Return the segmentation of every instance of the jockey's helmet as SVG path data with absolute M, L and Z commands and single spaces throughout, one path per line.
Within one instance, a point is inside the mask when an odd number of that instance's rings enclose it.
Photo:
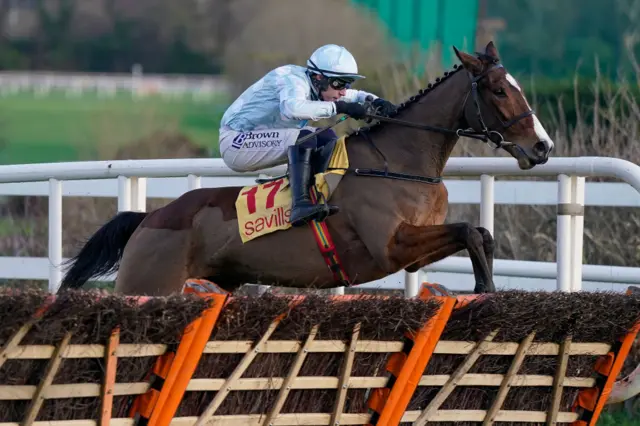
M 317 74 L 323 76 L 323 82 L 335 89 L 339 90 L 346 87 L 348 88 L 355 80 L 365 78 L 364 76 L 358 74 L 358 67 L 355 59 L 351 53 L 344 47 L 333 44 L 327 44 L 316 49 L 307 61 L 307 68 L 310 73 Z

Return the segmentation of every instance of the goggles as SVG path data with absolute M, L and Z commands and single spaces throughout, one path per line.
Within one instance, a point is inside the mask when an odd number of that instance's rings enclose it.
M 329 76 L 328 81 L 330 87 L 336 90 L 348 89 L 350 88 L 353 81 L 352 79 L 345 79 L 337 77 L 330 77 Z
M 344 77 L 333 77 L 327 76 L 323 70 L 317 67 L 315 63 L 310 59 L 309 60 L 312 66 L 308 66 L 308 69 L 312 70 L 312 71 L 320 73 L 327 81 L 329 86 L 330 87 L 336 90 L 348 89 L 354 81 L 354 78 Z

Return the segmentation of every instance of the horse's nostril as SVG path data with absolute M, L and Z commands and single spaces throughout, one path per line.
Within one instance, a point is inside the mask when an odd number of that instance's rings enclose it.
M 538 155 L 543 156 L 547 154 L 551 151 L 546 144 L 542 141 L 538 141 L 534 146 L 533 148 L 534 152 Z

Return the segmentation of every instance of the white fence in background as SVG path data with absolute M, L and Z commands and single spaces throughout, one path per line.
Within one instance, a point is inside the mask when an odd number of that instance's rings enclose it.
M 493 232 L 495 203 L 529 205 L 558 205 L 557 247 L 557 262 L 528 262 L 497 259 L 494 264 L 497 287 L 514 287 L 509 281 L 505 282 L 501 278 L 517 277 L 517 288 L 530 287 L 526 280 L 556 279 L 554 288 L 564 291 L 580 291 L 584 281 L 589 282 L 588 290 L 594 287 L 612 289 L 614 284 L 640 284 L 640 268 L 590 265 L 582 265 L 583 205 L 625 206 L 640 207 L 640 167 L 625 160 L 603 157 L 579 157 L 575 158 L 552 158 L 547 164 L 522 172 L 512 158 L 451 158 L 444 170 L 451 203 L 481 203 L 480 225 Z M 131 160 L 14 165 L 0 167 L 0 195 L 49 195 L 49 258 L 0 257 L 0 278 L 31 279 L 48 279 L 50 291 L 55 292 L 61 278 L 60 264 L 62 260 L 62 196 L 118 197 L 118 210 L 146 210 L 146 198 L 175 198 L 187 190 L 203 187 L 253 184 L 256 174 L 240 174 L 229 170 L 220 159 L 178 159 L 174 160 Z M 415 295 L 424 273 L 429 273 L 429 281 L 438 281 L 451 288 L 470 290 L 473 286 L 472 265 L 467 257 L 451 257 L 426 267 L 423 271 L 413 274 L 397 273 L 385 279 L 365 284 L 361 288 L 404 288 L 407 296 Z M 509 181 L 495 182 L 496 176 L 555 177 L 557 182 L 520 182 Z M 589 190 L 585 191 L 585 176 L 615 177 L 627 183 L 589 183 Z M 281 174 L 286 169 L 279 167 L 263 171 L 267 175 Z M 480 177 L 479 181 L 449 180 L 453 177 Z M 536 288 L 549 290 L 548 284 Z M 441 274 L 451 274 L 447 280 Z
M 114 96 L 118 92 L 129 92 L 135 97 L 156 94 L 168 97 L 192 96 L 195 100 L 211 98 L 221 94 L 227 93 L 229 89 L 228 83 L 222 76 L 194 75 L 144 74 L 133 72 L 129 74 L 124 73 L 120 74 L 112 73 L 107 74 L 95 73 L 52 72 L 42 71 L 27 72 L 17 71 L 0 71 L 0 95 L 4 96 L 28 91 L 36 96 L 44 96 L 53 91 L 64 91 L 69 97 L 80 96 L 87 92 L 106 97 Z

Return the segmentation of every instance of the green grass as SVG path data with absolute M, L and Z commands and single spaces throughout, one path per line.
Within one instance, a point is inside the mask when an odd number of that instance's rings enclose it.
M 199 145 L 212 149 L 217 145 L 219 121 L 226 105 L 223 98 L 198 102 L 189 97 L 168 100 L 156 95 L 133 100 L 131 94 L 121 93 L 111 98 L 101 98 L 92 93 L 76 97 L 67 97 L 64 92 L 54 92 L 41 97 L 25 92 L 0 96 L 0 164 L 31 163 L 57 161 L 76 161 L 97 159 L 101 150 L 117 147 L 159 131 L 181 131 Z
M 640 426 L 640 419 L 631 419 L 627 416 L 625 412 L 617 412 L 613 413 L 602 413 L 598 419 L 597 426 Z

